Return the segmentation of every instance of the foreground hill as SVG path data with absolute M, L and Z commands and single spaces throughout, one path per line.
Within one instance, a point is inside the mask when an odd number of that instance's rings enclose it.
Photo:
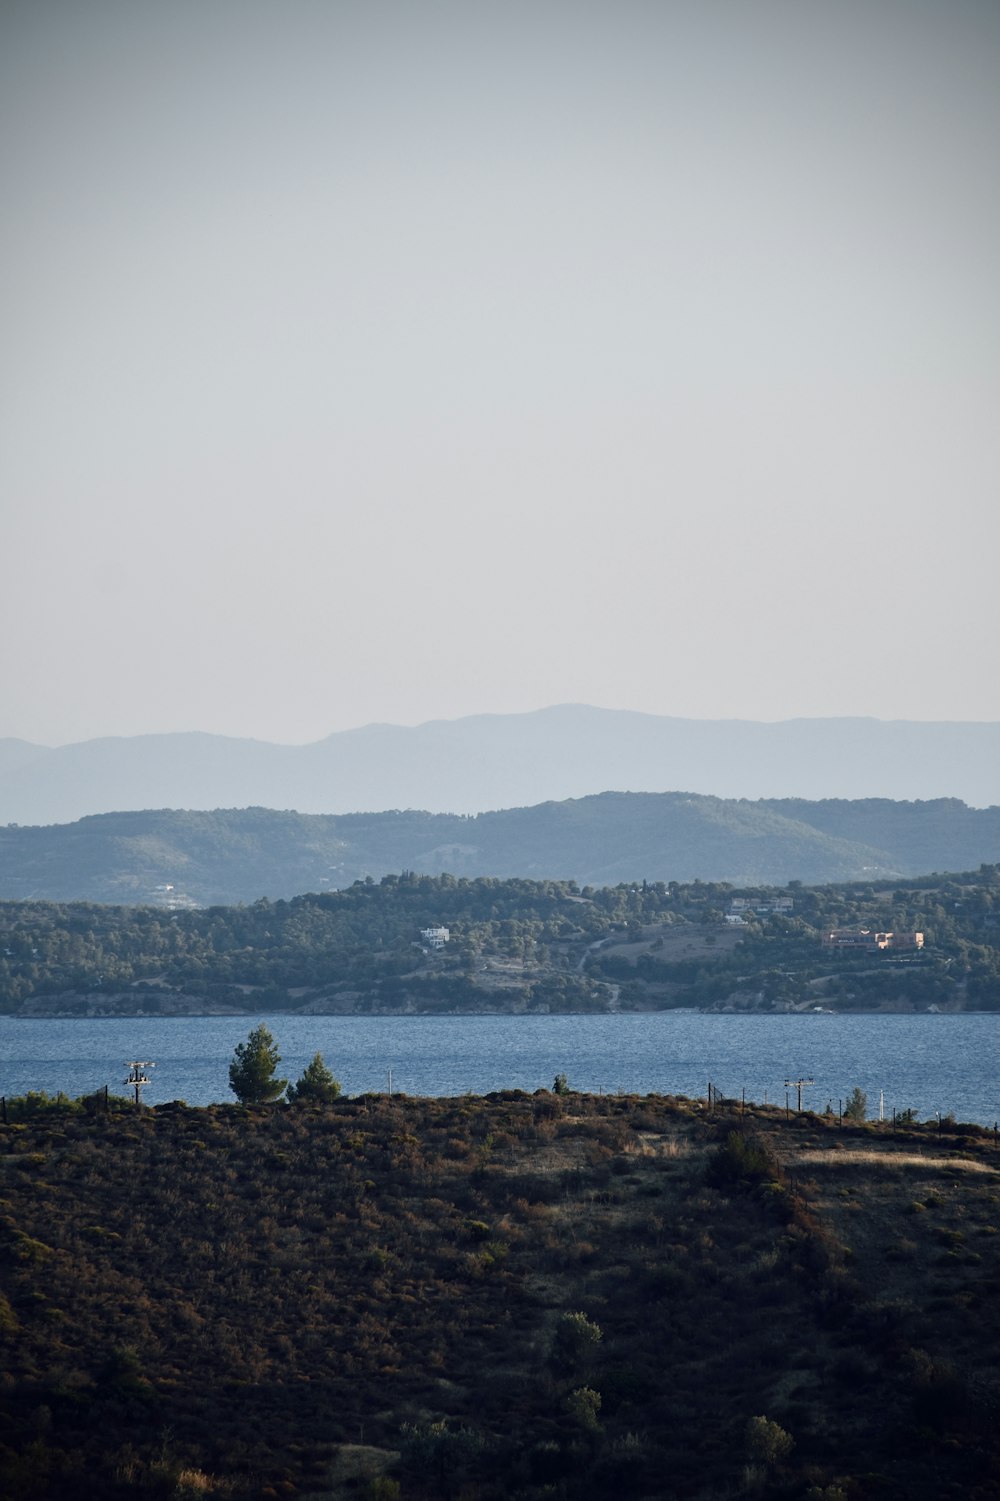
M 86 818 L 70 825 L 0 829 L 0 898 L 208 905 L 290 897 L 305 891 L 348 887 L 354 880 L 407 870 L 430 874 L 575 880 L 583 886 L 636 880 L 725 881 L 741 885 L 891 879 L 937 870 L 965 870 L 1000 860 L 1000 807 L 973 809 L 953 799 L 912 803 L 883 800 L 807 802 L 795 799 L 747 802 L 681 793 L 650 794 L 608 793 L 579 800 L 466 816 L 413 811 L 324 817 L 256 808 L 195 812 L 122 812 Z
M 528 714 L 484 715 L 407 727 L 377 724 L 338 733 L 312 745 L 286 746 L 206 734 L 176 734 L 107 738 L 51 749 L 15 741 L 0 742 L 0 823 L 65 823 L 93 813 L 161 807 L 200 809 L 252 805 L 311 813 L 341 813 L 387 808 L 418 808 L 465 813 L 583 797 L 607 789 L 658 792 L 679 788 L 731 798 L 960 798 L 977 807 L 1000 803 L 1000 723 L 927 723 L 853 718 L 803 719 L 775 723 L 690 720 L 565 704 Z
M 1000 1245 L 995 1224 L 1000 1178 L 992 1132 L 838 1126 L 837 1121 L 655 1097 L 589 1097 L 543 1092 L 448 1100 L 365 1097 L 325 1107 L 228 1108 L 50 1112 L 0 1127 L 3 1382 L 0 1386 L 0 1491 L 9 1501 L 280 1496 L 566 1501 L 713 1501 L 722 1496 L 821 1501 L 985 1501 L 996 1496 Z
M 721 883 L 641 883 L 580 890 L 576 883 L 421 876 L 413 872 L 357 883 L 347 890 L 203 911 L 30 902 L 0 903 L 0 1012 L 37 1016 L 260 1012 L 261 1008 L 328 1014 L 559 1012 L 646 1010 L 681 1006 L 731 1010 L 1000 1010 L 1000 864 L 970 874 L 879 884 L 741 890 Z M 825 942 L 839 928 L 853 936 L 847 946 Z

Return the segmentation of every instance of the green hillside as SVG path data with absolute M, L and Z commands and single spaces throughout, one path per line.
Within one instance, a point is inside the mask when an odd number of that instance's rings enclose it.
M 345 890 L 237 906 L 168 912 L 160 908 L 30 902 L 0 903 L 0 1011 L 35 1015 L 171 1014 L 180 1010 L 251 1011 L 263 1007 L 335 1014 L 641 1010 L 680 1006 L 764 1010 L 1000 1009 L 1000 865 L 963 875 L 816 887 L 739 888 L 723 883 L 647 882 L 580 888 L 575 883 L 423 876 L 412 872 L 356 883 Z M 838 928 L 921 935 L 923 946 L 831 947 L 823 939 Z M 436 950 L 422 933 L 441 926 L 448 939 Z
M 0 828 L 0 898 L 204 905 L 286 898 L 305 892 L 348 887 L 355 880 L 407 870 L 433 875 L 520 877 L 576 881 L 581 885 L 612 885 L 622 881 L 727 881 L 737 885 L 829 882 L 914 876 L 929 871 L 967 870 L 1000 860 L 1000 808 L 972 809 L 952 798 L 928 802 L 748 802 L 682 794 L 612 793 L 466 817 L 409 810 L 340 816 L 310 815 L 256 808 L 204 812 L 162 811 L 103 814 L 66 825 Z

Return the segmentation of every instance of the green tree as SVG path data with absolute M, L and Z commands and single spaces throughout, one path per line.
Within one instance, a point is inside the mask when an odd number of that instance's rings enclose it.
M 560 1073 L 555 1076 L 553 1084 L 553 1092 L 558 1095 L 568 1095 L 570 1091 L 565 1073 Z
M 274 1038 L 262 1022 L 250 1032 L 247 1042 L 237 1044 L 229 1070 L 230 1087 L 242 1104 L 263 1104 L 276 1100 L 285 1090 L 288 1080 L 275 1077 L 280 1058 Z
M 856 1086 L 851 1093 L 844 1108 L 844 1118 L 854 1121 L 865 1121 L 867 1113 L 867 1096 L 865 1092 Z
M 297 1082 L 288 1086 L 286 1098 L 292 1103 L 313 1104 L 324 1104 L 331 1103 L 337 1099 L 341 1091 L 341 1085 L 326 1066 L 321 1054 L 317 1052 Z

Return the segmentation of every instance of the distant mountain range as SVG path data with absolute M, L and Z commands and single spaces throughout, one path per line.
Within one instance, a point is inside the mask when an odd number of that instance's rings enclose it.
M 582 885 L 613 885 L 623 881 L 728 881 L 740 886 L 889 880 L 939 871 L 961 871 L 1000 861 L 1000 807 L 973 809 L 953 798 L 925 802 L 768 800 L 751 802 L 681 794 L 607 794 L 471 816 L 417 812 L 311 815 L 255 808 L 209 812 L 120 812 L 89 817 L 65 826 L 0 828 L 0 897 L 170 905 L 247 903 L 348 886 L 353 880 L 410 870 L 418 873 L 576 880 Z
M 332 814 L 394 808 L 469 813 L 584 797 L 604 791 L 665 792 L 677 789 L 725 798 L 960 799 L 977 808 L 1000 803 L 1000 723 L 914 722 L 855 718 L 801 719 L 775 723 L 680 719 L 567 704 L 527 714 L 477 716 L 407 727 L 378 724 L 338 733 L 311 745 L 287 746 L 199 733 L 106 738 L 50 749 L 15 740 L 0 740 L 0 823 L 42 824 L 70 822 L 91 814 L 154 808 L 208 809 L 253 806 Z

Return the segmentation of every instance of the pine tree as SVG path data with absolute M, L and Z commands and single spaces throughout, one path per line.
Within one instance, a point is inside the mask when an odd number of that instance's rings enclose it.
M 341 1091 L 341 1086 L 326 1066 L 321 1054 L 318 1051 L 297 1082 L 288 1086 L 287 1099 L 293 1103 L 312 1104 L 320 1104 L 331 1103 L 337 1099 Z
M 855 1087 L 848 1099 L 843 1111 L 844 1118 L 853 1121 L 865 1121 L 867 1113 L 867 1094 L 859 1087 Z
M 242 1104 L 264 1104 L 276 1100 L 286 1088 L 287 1079 L 276 1079 L 275 1075 L 280 1058 L 274 1038 L 262 1022 L 250 1032 L 247 1042 L 237 1044 L 229 1070 L 230 1087 Z

